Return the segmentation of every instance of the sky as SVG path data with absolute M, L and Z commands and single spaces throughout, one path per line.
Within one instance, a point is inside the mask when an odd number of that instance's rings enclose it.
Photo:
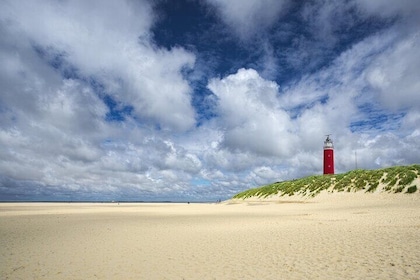
M 334 142 L 336 174 L 357 168 L 370 169 L 420 163 L 420 0 L 336 0 L 303 1 L 283 0 L 70 0 L 39 1 L 27 0 L 1 0 L 0 5 L 0 200 L 132 200 L 211 201 L 228 198 L 243 190 L 274 182 L 322 174 L 323 141 L 329 133 Z

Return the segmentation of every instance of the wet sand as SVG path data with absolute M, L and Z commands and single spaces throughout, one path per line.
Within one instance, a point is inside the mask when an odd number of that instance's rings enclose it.
M 278 200 L 262 200 L 230 201 L 217 204 L 175 204 L 57 203 L 0 203 L 0 279 L 7 279 L 419 279 L 420 271 L 420 194 L 382 194 L 338 193 L 332 194 L 323 194 L 311 200 L 282 202 Z

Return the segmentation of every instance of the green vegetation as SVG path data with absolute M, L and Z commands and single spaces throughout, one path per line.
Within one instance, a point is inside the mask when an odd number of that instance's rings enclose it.
M 420 177 L 420 165 L 411 165 L 409 166 L 399 166 L 375 170 L 354 170 L 346 173 L 334 175 L 323 175 L 311 176 L 295 180 L 279 182 L 255 188 L 237 194 L 232 198 L 241 199 L 245 199 L 251 197 L 259 197 L 264 198 L 269 196 L 278 194 L 282 196 L 300 195 L 303 196 L 313 197 L 320 193 L 322 190 L 342 192 L 344 191 L 349 192 L 363 191 L 368 192 L 375 192 L 381 184 L 383 191 L 394 193 L 400 193 L 405 191 L 405 193 L 413 193 L 417 191 L 417 186 L 412 184 L 415 179 Z
M 417 187 L 418 186 L 414 185 L 408 188 L 407 189 L 407 193 L 413 193 L 417 191 Z

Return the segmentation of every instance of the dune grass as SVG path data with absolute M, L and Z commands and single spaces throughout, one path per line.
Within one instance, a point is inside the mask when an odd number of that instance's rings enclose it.
M 232 198 L 239 199 L 245 199 L 251 197 L 256 197 L 265 198 L 270 196 L 280 194 L 281 196 L 290 195 L 297 195 L 313 197 L 320 193 L 322 190 L 342 192 L 353 192 L 357 191 L 374 192 L 381 186 L 381 191 L 393 193 L 414 193 L 418 190 L 418 186 L 412 184 L 415 179 L 420 177 L 420 165 L 415 165 L 391 167 L 375 170 L 361 170 L 361 169 L 350 171 L 346 173 L 333 175 L 321 175 L 311 176 L 295 180 L 278 182 L 256 188 L 250 189 L 237 194 Z

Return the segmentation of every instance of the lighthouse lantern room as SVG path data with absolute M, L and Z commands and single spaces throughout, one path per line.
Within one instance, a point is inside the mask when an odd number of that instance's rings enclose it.
M 330 138 L 330 135 L 327 135 L 327 137 L 325 141 L 324 142 L 324 149 L 323 168 L 323 173 L 324 175 L 329 174 L 334 174 L 334 151 L 333 142 Z

